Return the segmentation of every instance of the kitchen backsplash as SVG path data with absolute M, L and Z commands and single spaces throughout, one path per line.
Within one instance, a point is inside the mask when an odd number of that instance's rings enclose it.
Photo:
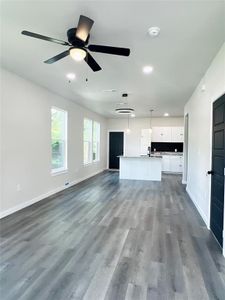
M 155 151 L 153 150 L 156 149 L 156 151 L 167 152 L 175 152 L 175 148 L 177 152 L 183 152 L 183 143 L 167 142 L 152 142 L 151 145 L 151 151 Z

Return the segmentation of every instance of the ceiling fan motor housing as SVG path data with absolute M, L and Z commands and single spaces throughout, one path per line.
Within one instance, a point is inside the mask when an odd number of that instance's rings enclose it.
M 74 46 L 79 47 L 83 47 L 88 44 L 89 39 L 90 35 L 89 34 L 85 42 L 76 37 L 76 32 L 77 28 L 71 28 L 67 31 L 67 35 L 69 43 L 73 45 Z

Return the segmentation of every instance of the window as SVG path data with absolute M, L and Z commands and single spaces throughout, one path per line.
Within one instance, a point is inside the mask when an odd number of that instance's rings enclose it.
M 100 160 L 100 124 L 97 122 L 93 121 L 89 119 L 84 119 L 84 134 L 83 138 L 84 142 L 84 164 L 89 164 L 93 162 L 96 162 Z
M 84 119 L 84 134 L 83 138 L 84 142 L 84 164 L 87 164 L 92 162 L 92 121 L 88 119 Z
M 67 169 L 67 112 L 58 108 L 52 106 L 51 111 L 51 144 L 52 156 L 51 160 L 52 168 L 52 173 L 55 173 L 63 171 Z
M 93 157 L 93 161 L 95 162 L 100 160 L 100 124 L 97 122 L 93 122 L 93 152 L 92 150 Z

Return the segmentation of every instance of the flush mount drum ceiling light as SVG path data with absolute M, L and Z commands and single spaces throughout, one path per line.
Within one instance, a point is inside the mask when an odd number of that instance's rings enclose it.
M 134 109 L 130 108 L 119 108 L 115 109 L 116 113 L 121 114 L 132 114 L 134 111 Z
M 133 109 L 129 107 L 122 107 L 115 109 L 115 112 L 122 115 L 128 115 L 128 116 L 134 113 L 134 109 Z M 128 93 L 123 93 L 122 96 L 122 98 L 126 98 L 128 97 Z M 123 102 L 123 104 L 127 104 L 125 103 Z

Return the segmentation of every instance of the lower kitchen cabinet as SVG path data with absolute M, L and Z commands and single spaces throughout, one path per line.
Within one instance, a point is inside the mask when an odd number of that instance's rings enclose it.
M 179 155 L 162 155 L 162 171 L 165 172 L 178 173 L 182 173 L 183 171 L 183 156 Z
M 170 169 L 170 156 L 168 155 L 163 155 L 162 158 L 162 171 L 164 172 L 168 172 Z

